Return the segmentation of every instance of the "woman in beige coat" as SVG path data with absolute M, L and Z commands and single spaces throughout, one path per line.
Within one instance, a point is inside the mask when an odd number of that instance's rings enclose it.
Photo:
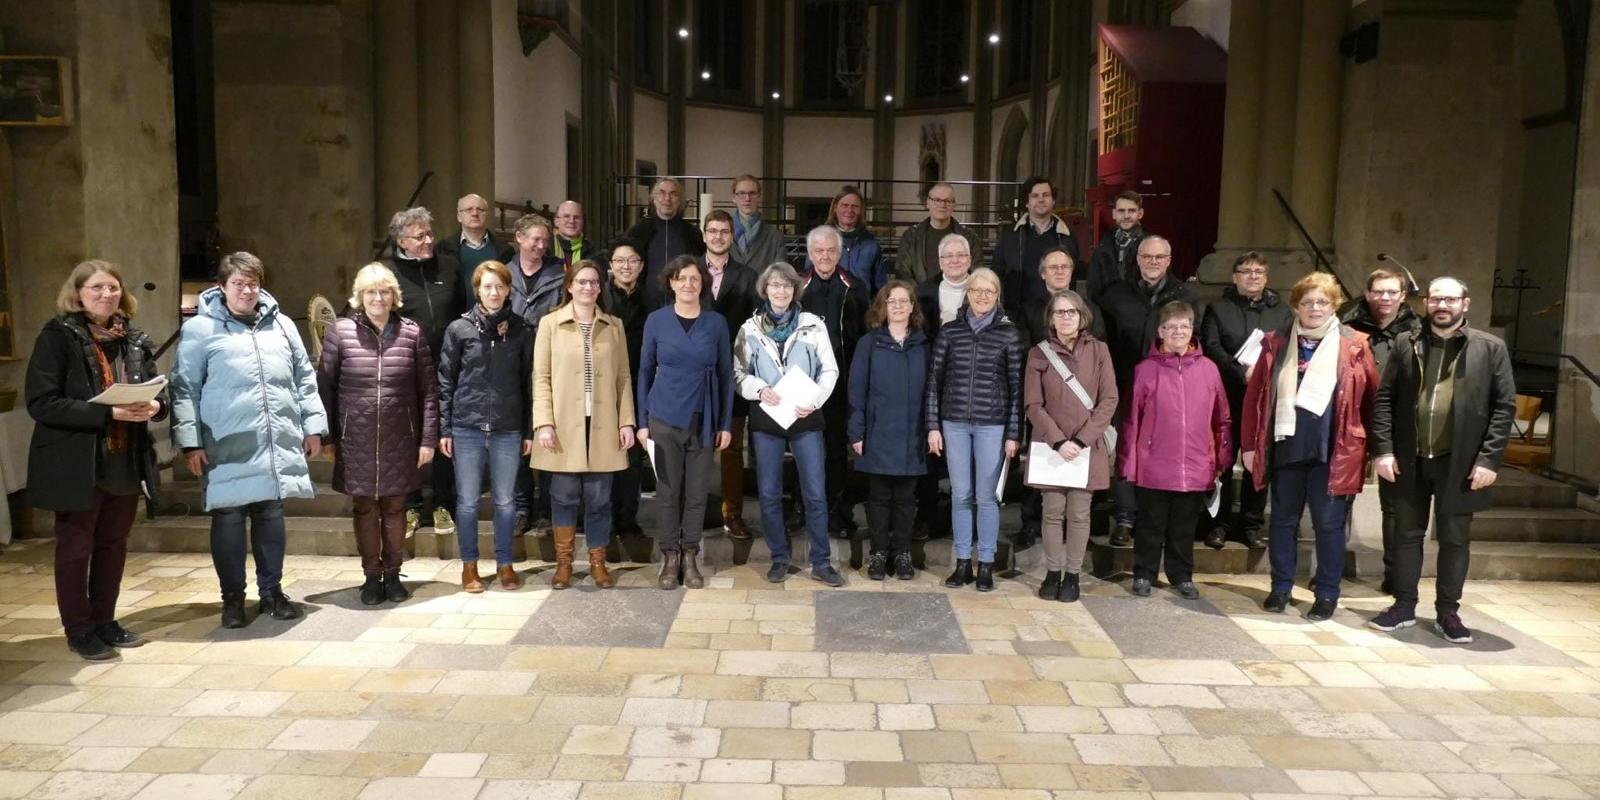
M 607 589 L 615 584 L 604 566 L 611 528 L 610 494 L 613 474 L 628 467 L 627 452 L 634 444 L 635 417 L 628 351 L 621 321 L 600 309 L 601 271 L 594 261 L 584 260 L 571 267 L 565 278 L 565 290 L 570 300 L 541 319 L 535 339 L 533 424 L 536 446 L 530 463 L 534 469 L 551 474 L 552 529 L 558 563 L 551 587 L 562 590 L 570 586 L 579 500 L 585 508 L 585 531 L 591 574 L 597 586 Z

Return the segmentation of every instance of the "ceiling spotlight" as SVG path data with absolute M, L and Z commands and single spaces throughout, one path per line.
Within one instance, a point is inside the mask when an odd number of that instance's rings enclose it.
M 771 99 L 776 100 L 781 99 L 781 93 L 777 91 L 771 92 Z
M 894 103 L 894 98 L 892 94 L 886 94 L 883 99 L 885 103 Z
M 703 81 L 709 81 L 711 78 L 711 72 L 708 70 L 701 70 L 700 76 Z
M 689 32 L 687 28 L 678 28 L 677 34 L 680 39 L 687 39 L 689 36 Z
M 997 33 L 991 33 L 988 37 L 988 41 L 991 45 L 1000 43 L 1000 35 Z M 682 34 L 682 31 L 679 32 Z
M 967 74 L 961 74 L 959 80 L 963 83 L 968 83 L 970 80 L 970 76 Z

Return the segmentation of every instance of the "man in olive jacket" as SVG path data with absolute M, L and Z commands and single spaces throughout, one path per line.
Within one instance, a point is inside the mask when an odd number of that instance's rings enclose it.
M 1430 283 L 1426 302 L 1428 329 L 1397 337 L 1378 390 L 1371 429 L 1375 472 L 1398 489 L 1397 528 L 1398 551 L 1394 555 L 1394 604 L 1368 623 L 1377 630 L 1390 631 L 1413 625 L 1431 502 L 1438 543 L 1436 590 L 1436 630 L 1450 642 L 1471 643 L 1472 633 L 1462 624 L 1458 612 L 1470 557 L 1471 514 L 1491 506 L 1490 491 L 1501 465 L 1515 410 L 1515 386 L 1510 358 L 1503 340 L 1465 325 L 1470 299 L 1464 282 L 1443 276 Z

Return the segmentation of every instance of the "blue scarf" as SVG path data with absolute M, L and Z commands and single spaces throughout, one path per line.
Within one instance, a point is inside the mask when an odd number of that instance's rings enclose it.
M 981 315 L 976 313 L 969 307 L 967 310 L 967 320 L 971 328 L 975 334 L 980 332 L 996 319 L 998 309 L 998 305 L 990 311 Z
M 781 347 L 797 328 L 798 318 L 797 306 L 791 304 L 787 310 L 781 314 L 774 313 L 769 301 L 762 301 L 760 314 L 763 332 Z
M 736 243 L 742 251 L 748 251 L 760 229 L 761 217 L 759 213 L 753 214 L 747 218 L 736 210 L 734 214 L 734 228 Z

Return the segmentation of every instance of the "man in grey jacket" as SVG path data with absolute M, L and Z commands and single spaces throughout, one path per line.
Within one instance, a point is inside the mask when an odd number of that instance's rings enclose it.
M 762 192 L 760 180 L 747 174 L 735 178 L 732 185 L 732 191 L 737 213 L 733 214 L 734 238 L 731 252 L 732 259 L 758 274 L 773 263 L 784 260 L 784 238 L 782 232 L 762 219 L 760 208 Z M 737 328 L 743 320 L 729 320 L 731 327 Z
M 955 220 L 953 215 L 956 199 L 954 187 L 950 183 L 939 182 L 931 185 L 927 190 L 926 201 L 928 216 L 925 220 L 910 227 L 901 236 L 894 268 L 894 276 L 918 284 L 939 274 L 938 248 L 942 238 L 951 233 L 958 233 L 968 240 L 970 251 L 975 258 L 981 250 L 976 234 Z

